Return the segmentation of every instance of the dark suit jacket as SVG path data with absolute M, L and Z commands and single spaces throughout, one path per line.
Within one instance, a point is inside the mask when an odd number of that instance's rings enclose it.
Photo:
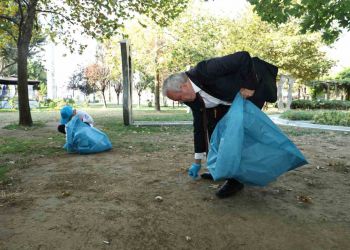
M 278 68 L 256 57 L 251 59 L 249 52 L 242 51 L 236 53 L 199 62 L 195 67 L 186 72 L 191 81 L 204 91 L 213 96 L 223 101 L 232 102 L 234 98 L 241 88 L 245 88 L 255 90 L 254 96 L 248 99 L 261 109 L 266 101 L 273 101 L 273 95 L 277 95 L 277 88 L 274 94 L 274 86 L 276 89 L 276 79 Z M 206 129 L 203 125 L 207 123 L 203 121 L 205 109 L 203 103 L 197 95 L 196 99 L 192 102 L 185 102 L 191 109 L 193 114 L 194 136 L 195 152 L 205 152 L 207 147 L 206 142 Z

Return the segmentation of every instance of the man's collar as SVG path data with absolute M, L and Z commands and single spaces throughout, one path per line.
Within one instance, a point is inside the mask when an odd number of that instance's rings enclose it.
M 202 90 L 189 79 L 190 82 L 196 94 L 197 93 Z

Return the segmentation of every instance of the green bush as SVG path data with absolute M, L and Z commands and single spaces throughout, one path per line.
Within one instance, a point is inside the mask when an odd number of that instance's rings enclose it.
M 60 108 L 66 105 L 71 105 L 72 107 L 75 103 L 74 99 L 69 98 L 66 98 L 62 99 L 47 99 L 43 101 L 40 102 L 40 107 L 48 107 L 52 109 Z
M 314 119 L 315 123 L 331 125 L 350 126 L 350 112 L 332 111 L 325 111 L 323 112 L 322 112 L 315 114 Z
M 314 123 L 330 125 L 345 126 L 350 126 L 350 111 L 335 111 L 337 110 L 329 111 L 323 111 L 319 110 L 319 111 L 312 110 L 306 111 L 308 110 L 291 110 L 284 112 L 281 116 L 282 118 L 292 120 L 309 120 L 314 122 Z
M 350 110 L 350 101 L 332 100 L 293 100 L 291 104 L 291 109 L 324 109 L 343 110 Z
M 54 100 L 50 102 L 49 103 L 48 107 L 52 109 L 56 108 L 57 106 L 57 104 Z

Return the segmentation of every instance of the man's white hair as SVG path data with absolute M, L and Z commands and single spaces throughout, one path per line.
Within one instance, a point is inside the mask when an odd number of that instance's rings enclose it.
M 168 91 L 180 91 L 180 86 L 188 81 L 188 76 L 183 72 L 179 72 L 181 73 L 176 73 L 171 75 L 164 80 L 162 90 L 163 95 L 166 96 Z

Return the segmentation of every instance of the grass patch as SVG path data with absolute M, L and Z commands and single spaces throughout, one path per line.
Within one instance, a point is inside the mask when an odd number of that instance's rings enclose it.
M 295 127 L 285 126 L 281 126 L 281 128 L 287 135 L 292 136 L 296 136 L 313 135 L 323 135 L 327 133 L 327 131 L 318 129 L 301 128 Z
M 297 110 L 289 110 L 282 113 L 281 117 L 285 119 L 294 120 L 313 120 L 314 118 L 315 113 L 317 113 L 317 111 L 298 110 Z
M 1 114 L 2 113 L 9 112 L 17 112 L 17 110 L 15 109 L 0 109 Z
M 21 138 L 11 137 L 0 138 L 0 155 L 11 154 L 9 155 L 24 156 L 22 157 L 33 155 L 50 155 L 59 153 L 62 151 L 61 146 L 64 142 L 64 137 L 57 135 L 59 136 L 50 137 L 50 139 L 46 138 L 25 139 Z
M 46 123 L 42 121 L 38 121 L 36 122 L 31 126 L 30 127 L 18 125 L 19 124 L 10 124 L 6 126 L 3 127 L 3 129 L 14 130 L 23 130 L 28 131 L 44 127 Z
M 0 165 L 0 183 L 1 183 L 5 182 L 7 178 L 6 177 L 6 173 L 8 172 L 9 168 L 8 166 Z

